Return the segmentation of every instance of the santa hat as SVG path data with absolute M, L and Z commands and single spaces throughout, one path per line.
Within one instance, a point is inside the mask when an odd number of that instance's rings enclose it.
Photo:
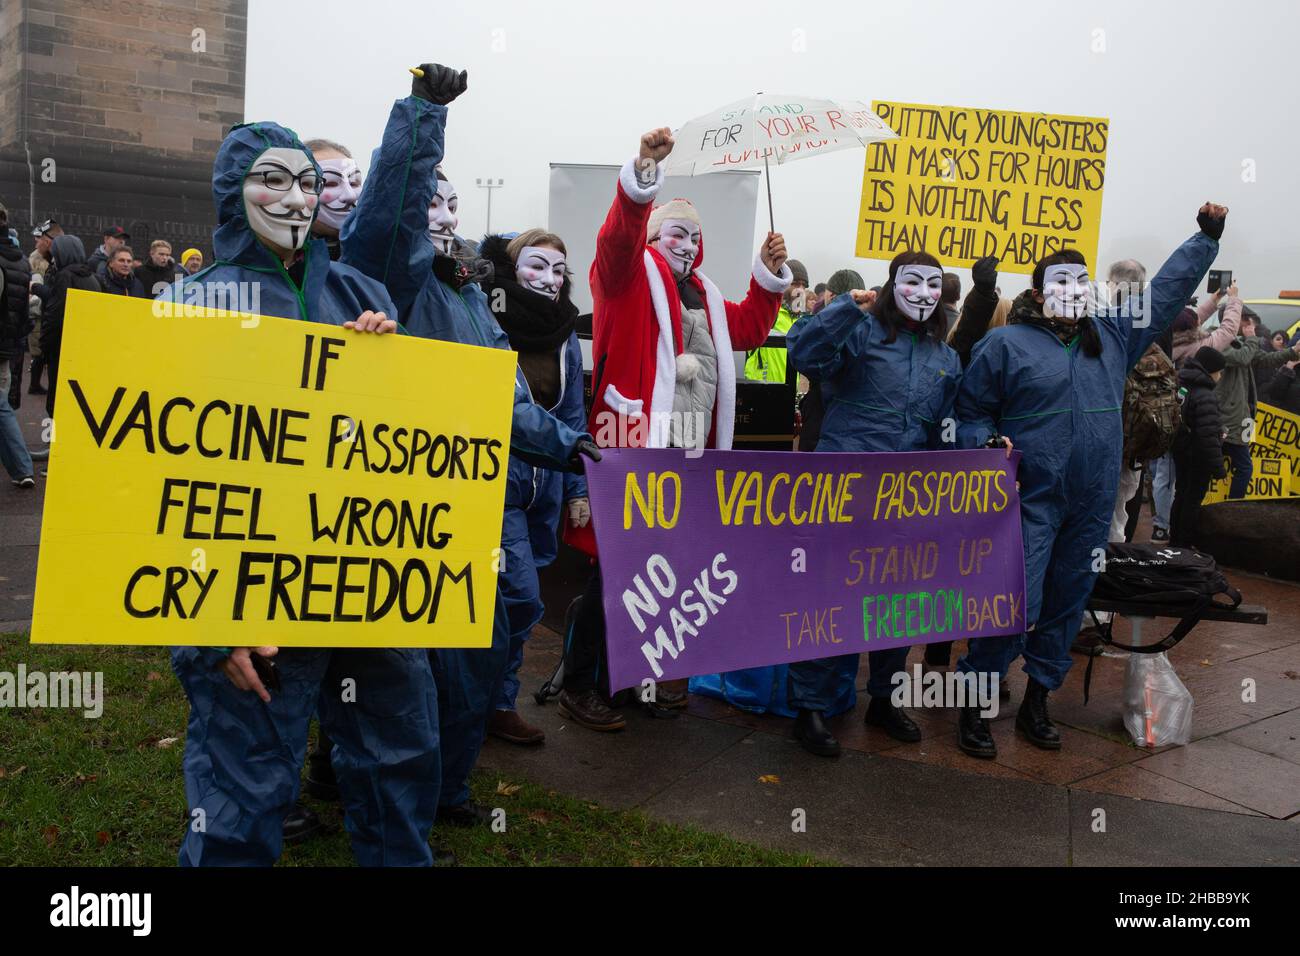
M 647 228 L 647 242 L 653 242 L 659 235 L 663 222 L 667 220 L 679 220 L 689 222 L 702 229 L 702 224 L 694 205 L 688 200 L 679 198 L 654 208 L 649 218 Z

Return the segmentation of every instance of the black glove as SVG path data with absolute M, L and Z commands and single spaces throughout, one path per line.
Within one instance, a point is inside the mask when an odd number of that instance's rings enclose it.
M 1216 241 L 1221 238 L 1226 220 L 1226 216 L 1221 218 L 1213 218 L 1206 212 L 1198 212 L 1197 222 L 1203 232 L 1208 236 Z
M 438 105 L 447 105 L 467 89 L 467 72 L 463 70 L 459 72 L 439 64 L 425 63 L 420 66 L 423 76 L 412 76 L 411 95 Z
M 581 473 L 584 469 L 582 461 L 583 456 L 597 462 L 602 461 L 602 455 L 598 446 L 592 441 L 585 439 L 581 439 L 577 443 L 569 460 L 571 469 L 574 473 Z
M 994 256 L 987 256 L 976 261 L 971 268 L 973 283 L 975 288 L 983 292 L 993 293 L 996 288 L 998 257 Z

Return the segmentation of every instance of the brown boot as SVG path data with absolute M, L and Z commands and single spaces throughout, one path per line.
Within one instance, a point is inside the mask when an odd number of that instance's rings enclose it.
M 545 739 L 544 731 L 526 722 L 515 711 L 495 710 L 489 721 L 487 730 L 489 734 L 511 743 L 525 746 L 542 744 Z
M 562 691 L 558 699 L 558 709 L 560 714 L 580 725 L 595 731 L 620 731 L 627 725 L 623 715 L 607 707 L 594 689 L 574 694 L 567 690 Z

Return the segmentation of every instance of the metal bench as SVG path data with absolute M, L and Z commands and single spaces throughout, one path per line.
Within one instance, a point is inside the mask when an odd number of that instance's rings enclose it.
M 1125 617 L 1131 621 L 1133 630 L 1132 645 L 1141 645 L 1141 631 L 1144 623 L 1155 618 L 1171 618 L 1183 621 L 1186 615 L 1171 607 L 1130 601 L 1121 601 L 1093 597 L 1089 603 L 1087 609 L 1105 645 L 1112 645 L 1113 618 L 1103 621 L 1097 614 L 1104 612 Z M 1253 625 L 1267 625 L 1269 612 L 1263 606 L 1242 604 L 1235 608 L 1212 604 L 1200 613 L 1190 625 L 1185 626 L 1181 623 L 1168 635 L 1150 647 L 1166 651 L 1172 648 L 1197 624 L 1203 621 L 1215 621 Z M 1088 702 L 1092 672 L 1095 656 L 1089 656 L 1084 682 L 1084 702 Z M 1114 645 L 1126 650 L 1125 645 Z

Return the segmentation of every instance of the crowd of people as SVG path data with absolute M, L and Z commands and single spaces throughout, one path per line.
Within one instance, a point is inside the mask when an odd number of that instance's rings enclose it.
M 1207 202 L 1195 212 L 1197 226 L 1148 283 L 1142 264 L 1121 260 L 1096 284 L 1081 253 L 1067 249 L 1038 261 L 1028 290 L 1012 300 L 1000 296 L 996 258 L 976 262 L 968 295 L 939 259 L 919 248 L 895 256 L 883 286 L 870 288 L 849 268 L 814 286 L 778 232 L 763 237 L 743 300 L 730 302 L 700 268 L 706 223 L 688 200 L 659 201 L 673 133 L 651 129 L 618 174 L 590 273 L 593 308 L 591 403 L 587 409 L 565 240 L 540 227 L 489 236 L 474 244 L 457 234 L 459 198 L 442 162 L 449 107 L 467 88 L 466 73 L 425 63 L 392 111 L 365 177 L 344 145 L 263 121 L 233 128 L 214 159 L 214 265 L 188 249 L 178 263 L 162 239 L 140 261 L 116 226 L 92 254 L 51 220 L 36 227 L 34 252 L 24 257 L 11 230 L 0 227 L 0 262 L 5 276 L 4 379 L 0 393 L 3 463 L 19 486 L 33 484 L 31 455 L 14 420 L 24 366 L 52 416 L 64 306 L 70 288 L 220 307 L 232 282 L 257 284 L 261 312 L 381 336 L 392 333 L 512 350 L 518 355 L 492 646 L 484 649 L 174 648 L 171 662 L 191 705 L 183 767 L 192 819 L 179 852 L 182 865 L 271 864 L 286 840 L 306 838 L 319 824 L 298 799 L 300 784 L 318 798 L 341 801 L 357 860 L 368 865 L 427 865 L 447 861 L 429 842 L 433 823 L 486 826 L 491 813 L 470 799 L 469 777 L 487 733 L 526 747 L 546 739 L 515 707 L 525 642 L 543 612 L 537 571 L 555 558 L 560 538 L 592 559 L 589 583 L 566 620 L 561 714 L 590 731 L 622 731 L 628 705 L 671 719 L 687 704 L 686 682 L 662 682 L 635 702 L 608 687 L 600 567 L 583 470 L 605 446 L 729 449 L 735 436 L 736 352 L 746 352 L 745 376 L 774 383 L 801 376 L 799 451 L 904 452 L 950 447 L 1019 450 L 1019 477 L 1026 574 L 1025 633 L 971 641 L 956 667 L 1002 679 L 1018 657 L 1030 678 L 1015 726 L 1039 748 L 1060 748 L 1047 697 L 1065 681 L 1092 585 L 1094 549 L 1133 532 L 1127 515 L 1148 471 L 1156 492 L 1156 539 L 1196 544 L 1199 499 L 1227 456 L 1234 465 L 1233 495 L 1243 494 L 1251 463 L 1240 427 L 1261 393 L 1295 394 L 1296 349 L 1261 340 L 1234 288 L 1187 306 L 1215 257 L 1228 210 Z M 854 706 L 857 654 L 732 675 L 728 685 L 748 703 L 793 718 L 792 734 L 810 753 L 832 757 L 841 750 L 825 718 Z M 921 737 L 914 720 L 890 699 L 891 678 L 905 666 L 907 648 L 870 653 L 866 722 L 903 741 Z M 974 758 L 997 754 L 988 724 L 976 705 L 960 709 L 958 744 Z M 1130 435 L 1130 406 L 1167 413 L 1171 402 L 1186 425 Z M 951 644 L 927 645 L 928 664 L 947 665 Z M 351 702 L 338 692 L 346 678 L 365 688 Z M 318 720 L 317 745 L 307 754 L 311 720 Z M 1218 328 L 1201 327 L 1217 310 Z
M 159 238 L 150 243 L 147 259 L 142 261 L 130 246 L 130 236 L 121 226 L 112 226 L 103 233 L 101 245 L 87 257 L 82 239 L 66 233 L 55 219 L 46 219 L 32 229 L 33 249 L 25 255 L 16 229 L 10 227 L 7 207 L 0 203 L 0 347 L 0 459 L 14 486 L 26 490 L 36 487 L 35 462 L 49 459 L 49 447 L 29 448 L 24 440 L 13 412 L 21 407 L 25 375 L 28 395 L 44 397 L 47 416 L 52 416 L 67 293 L 73 289 L 152 299 L 186 275 L 193 275 L 203 268 L 203 252 L 193 248 L 185 249 L 178 265 L 169 242 Z

